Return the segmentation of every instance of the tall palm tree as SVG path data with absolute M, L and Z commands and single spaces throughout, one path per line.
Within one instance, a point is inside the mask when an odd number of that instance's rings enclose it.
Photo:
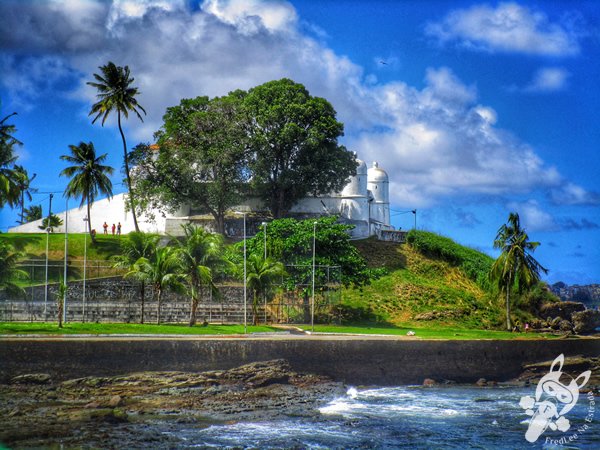
M 181 264 L 176 249 L 172 247 L 162 247 L 157 249 L 153 259 L 141 258 L 135 263 L 130 271 L 124 276 L 149 283 L 154 287 L 157 303 L 157 318 L 156 323 L 160 325 L 160 316 L 162 301 L 162 295 L 165 289 L 169 289 L 178 292 L 182 292 L 184 288 L 182 281 Z
M 223 239 L 221 235 L 207 232 L 202 228 L 188 224 L 182 226 L 184 233 L 184 237 L 182 240 L 176 239 L 173 241 L 177 248 L 182 268 L 182 272 L 185 276 L 186 280 L 187 290 L 191 299 L 190 318 L 189 323 L 190 327 L 196 324 L 196 313 L 201 292 L 206 287 L 216 293 L 216 288 L 213 282 L 214 277 L 216 273 L 225 263 L 223 256 Z
M 24 222 L 27 223 L 37 220 L 42 219 L 42 206 L 40 205 L 33 205 L 28 208 L 25 208 L 24 213 Z
M 127 269 L 130 273 L 134 269 L 134 265 L 141 257 L 151 261 L 154 257 L 160 237 L 159 235 L 155 234 L 134 231 L 129 233 L 125 239 L 121 240 L 120 249 L 120 254 L 115 256 L 114 261 L 114 267 L 121 268 Z M 145 310 L 145 293 L 146 281 L 143 277 L 138 279 L 140 283 L 140 287 L 139 291 L 141 303 L 141 316 L 140 323 L 144 324 Z
M 122 139 L 123 145 L 124 163 L 129 193 L 129 198 L 135 229 L 135 231 L 139 231 L 135 209 L 135 203 L 132 189 L 130 173 L 126 140 L 122 129 L 121 120 L 121 114 L 127 119 L 130 112 L 134 112 L 143 123 L 143 119 L 140 112 L 147 113 L 137 101 L 136 97 L 139 93 L 138 88 L 133 86 L 134 78 L 130 76 L 130 71 L 128 66 L 123 67 L 117 66 L 112 62 L 108 62 L 108 64 L 99 67 L 101 74 L 92 74 L 97 82 L 87 82 L 88 85 L 95 87 L 98 91 L 97 96 L 98 100 L 92 107 L 89 115 L 96 115 L 91 123 L 95 123 L 102 116 L 102 127 L 110 113 L 116 111 L 119 131 Z
M 253 324 L 257 326 L 258 320 L 258 305 L 260 298 L 264 296 L 265 299 L 271 295 L 274 284 L 278 280 L 285 274 L 285 269 L 283 264 L 270 258 L 264 258 L 264 255 L 255 253 L 250 255 L 247 261 L 247 274 L 246 278 L 247 286 L 251 291 L 253 296 L 252 308 L 253 316 Z
M 517 292 L 521 292 L 537 283 L 540 278 L 540 272 L 549 272 L 531 255 L 541 243 L 529 241 L 529 237 L 523 228 L 521 228 L 520 219 L 518 213 L 510 213 L 507 224 L 502 225 L 499 229 L 494 244 L 494 248 L 500 249 L 501 253 L 491 268 L 490 275 L 491 279 L 496 282 L 501 293 L 505 294 L 507 330 L 511 331 L 510 306 L 510 296 L 512 288 L 516 288 Z
M 87 143 L 81 142 L 79 146 L 69 145 L 71 155 L 64 155 L 60 156 L 61 159 L 74 165 L 65 168 L 60 174 L 60 176 L 72 177 L 65 190 L 65 195 L 69 198 L 81 197 L 80 209 L 85 204 L 87 204 L 88 232 L 95 243 L 95 238 L 92 233 L 91 206 L 100 192 L 112 199 L 112 183 L 108 176 L 114 172 L 114 168 L 102 164 L 106 158 L 108 154 L 97 156 L 94 146 L 92 142 Z
M 21 224 L 25 223 L 24 220 L 25 209 L 24 207 L 25 197 L 29 201 L 33 200 L 31 194 L 37 192 L 37 189 L 31 187 L 31 182 L 35 179 L 37 174 L 33 174 L 30 178 L 27 171 L 24 167 L 19 165 L 15 165 L 13 171 L 13 176 L 17 187 L 20 194 L 19 205 L 21 210 L 20 215 L 20 219 L 19 223 Z
M 17 158 L 14 154 L 14 146 L 23 144 L 11 135 L 16 131 L 15 125 L 6 124 L 7 119 L 16 114 L 14 112 L 0 120 L 0 208 L 7 202 L 11 207 L 18 204 L 19 195 L 18 184 L 16 183 L 13 165 Z
M 25 292 L 16 282 L 16 281 L 28 278 L 28 274 L 17 266 L 19 260 L 23 255 L 22 253 L 15 251 L 14 247 L 7 242 L 0 241 L 0 289 L 4 289 L 8 294 L 19 296 L 23 296 Z

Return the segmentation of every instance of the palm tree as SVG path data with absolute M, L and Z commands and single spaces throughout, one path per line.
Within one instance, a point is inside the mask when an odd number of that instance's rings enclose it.
M 121 253 L 114 258 L 115 263 L 114 266 L 118 268 L 123 268 L 129 271 L 134 270 L 134 265 L 141 257 L 151 261 L 154 257 L 160 237 L 160 235 L 134 231 L 129 233 L 121 242 L 120 247 Z M 145 310 L 145 292 L 146 280 L 143 278 L 138 278 L 140 284 L 141 316 L 140 323 L 144 324 Z
M 16 282 L 16 281 L 28 278 L 28 274 L 17 266 L 19 260 L 23 255 L 22 253 L 15 251 L 14 247 L 7 242 L 0 241 L 0 289 L 4 289 L 9 294 L 19 296 L 23 296 L 25 292 Z
M 28 208 L 24 208 L 24 223 L 28 223 L 42 218 L 42 206 L 40 205 L 33 205 Z
M 140 112 L 147 113 L 137 101 L 135 97 L 139 94 L 138 88 L 131 86 L 135 79 L 130 76 L 130 71 L 128 66 L 123 67 L 117 66 L 112 62 L 108 62 L 108 64 L 99 67 L 101 74 L 92 74 L 97 82 L 87 82 L 88 85 L 95 87 L 98 91 L 97 97 L 99 101 L 92 105 L 89 115 L 96 115 L 91 123 L 95 123 L 102 116 L 102 127 L 110 113 L 116 111 L 119 131 L 123 142 L 124 163 L 129 193 L 129 198 L 135 229 L 135 231 L 139 231 L 136 215 L 130 173 L 126 140 L 122 129 L 121 120 L 121 115 L 128 119 L 129 112 L 134 112 L 143 123 L 143 119 Z
M 7 203 L 12 207 L 18 203 L 19 195 L 18 185 L 15 179 L 14 169 L 12 167 L 17 158 L 14 154 L 14 146 L 23 144 L 11 135 L 17 130 L 14 125 L 4 123 L 12 116 L 17 114 L 12 113 L 0 120 L 0 207 Z
M 499 229 L 493 247 L 501 250 L 501 254 L 494 263 L 490 272 L 490 278 L 497 283 L 500 292 L 505 294 L 507 330 L 511 331 L 510 306 L 510 296 L 512 288 L 516 288 L 519 293 L 539 282 L 541 272 L 548 273 L 546 269 L 531 255 L 540 244 L 539 242 L 531 242 L 525 230 L 521 228 L 519 214 L 510 212 L 507 224 L 502 225 Z
M 246 278 L 247 286 L 251 291 L 253 295 L 252 309 L 253 315 L 253 324 L 257 326 L 258 320 L 258 303 L 261 297 L 268 298 L 272 293 L 272 289 L 276 281 L 285 275 L 285 269 L 283 264 L 270 258 L 264 258 L 264 255 L 254 253 L 247 259 L 247 274 Z
M 180 293 L 184 288 L 182 283 L 181 264 L 176 249 L 172 247 L 162 247 L 157 249 L 153 259 L 141 258 L 135 263 L 130 271 L 124 276 L 140 280 L 151 284 L 154 288 L 157 301 L 157 319 L 156 323 L 160 325 L 160 315 L 162 300 L 162 295 L 165 289 L 169 289 Z
M 25 210 L 24 206 L 25 198 L 29 201 L 33 200 L 31 194 L 37 192 L 37 189 L 31 187 L 31 183 L 36 177 L 35 173 L 31 178 L 24 167 L 19 165 L 15 165 L 13 171 L 13 176 L 20 195 L 19 205 L 21 210 L 19 223 L 21 224 L 25 223 L 24 220 L 24 216 Z
M 187 290 L 191 298 L 191 302 L 189 326 L 195 325 L 196 321 L 196 313 L 202 288 L 207 287 L 216 293 L 216 288 L 213 282 L 215 272 L 226 263 L 223 257 L 223 239 L 221 235 L 208 232 L 201 228 L 188 224 L 182 226 L 184 232 L 184 236 L 183 240 L 177 239 L 173 241 L 177 248 L 182 268 L 182 272 L 186 277 Z
M 54 214 L 49 215 L 51 216 L 46 217 L 42 220 L 42 224 L 37 227 L 42 230 L 47 230 L 51 233 L 55 232 L 54 231 L 54 228 L 61 226 L 63 223 L 62 219 L 58 216 Z
M 75 198 L 81 196 L 80 208 L 87 203 L 88 231 L 94 243 L 96 237 L 91 233 L 92 227 L 91 213 L 90 210 L 92 205 L 99 193 L 103 193 L 112 199 L 112 183 L 108 176 L 114 172 L 114 168 L 102 164 L 107 157 L 106 153 L 98 157 L 92 142 L 87 143 L 81 142 L 79 146 L 69 145 L 71 155 L 61 155 L 61 159 L 74 165 L 65 168 L 59 175 L 71 177 L 64 194 L 69 198 Z

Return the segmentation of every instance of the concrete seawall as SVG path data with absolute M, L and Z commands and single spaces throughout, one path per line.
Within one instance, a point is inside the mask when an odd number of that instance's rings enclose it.
M 488 341 L 423 341 L 376 337 L 331 337 L 311 336 L 307 337 L 250 338 L 8 338 L 0 340 L 0 380 L 5 381 L 19 374 L 42 372 L 51 374 L 55 379 L 66 379 L 91 375 L 108 376 L 140 371 L 198 371 L 230 368 L 251 362 L 282 358 L 287 359 L 295 370 L 326 375 L 349 384 L 397 385 L 402 384 L 421 384 L 424 378 L 445 379 L 460 382 L 473 382 L 482 377 L 491 380 L 503 381 L 516 377 L 524 364 L 553 359 L 562 352 L 567 356 L 600 356 L 600 339 Z

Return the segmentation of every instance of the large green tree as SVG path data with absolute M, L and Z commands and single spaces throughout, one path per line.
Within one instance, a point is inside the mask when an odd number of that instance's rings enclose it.
M 40 205 L 33 205 L 28 208 L 25 208 L 24 213 L 24 223 L 28 223 L 42 218 L 42 206 Z
M 140 258 L 144 258 L 149 261 L 152 261 L 156 252 L 160 237 L 159 235 L 150 233 L 132 231 L 125 238 L 120 241 L 120 254 L 114 257 L 114 266 L 120 268 L 127 269 L 128 273 L 135 273 L 136 268 L 135 265 Z M 145 310 L 145 296 L 146 280 L 145 276 L 135 277 L 139 282 L 139 296 L 141 304 L 141 312 L 140 323 L 144 324 Z
M 20 197 L 19 187 L 14 170 L 14 164 L 17 158 L 14 152 L 15 146 L 23 144 L 12 135 L 16 132 L 16 128 L 13 124 L 8 124 L 7 120 L 17 113 L 13 113 L 4 117 L 0 122 L 0 207 L 2 207 L 7 203 L 11 206 L 17 205 Z
M 224 233 L 224 220 L 227 209 L 238 203 L 242 197 L 244 184 L 250 175 L 246 168 L 247 122 L 240 106 L 241 92 L 236 92 L 224 97 L 213 98 L 203 97 L 181 100 L 179 105 L 168 108 L 163 118 L 164 123 L 160 131 L 155 134 L 158 146 L 138 145 L 130 155 L 136 167 L 133 183 L 137 198 L 142 208 L 159 207 L 174 211 L 184 204 L 189 204 L 197 211 L 211 214 L 216 222 L 216 231 Z
M 540 272 L 548 273 L 546 269 L 531 255 L 541 243 L 530 241 L 527 232 L 521 227 L 519 215 L 515 213 L 510 213 L 507 223 L 500 227 L 494 242 L 494 247 L 502 252 L 491 268 L 490 277 L 497 285 L 501 293 L 505 294 L 506 318 L 507 329 L 511 331 L 512 327 L 510 315 L 511 291 L 516 290 L 519 294 L 536 284 L 540 279 Z
M 60 175 L 71 178 L 65 190 L 65 195 L 69 198 L 76 198 L 81 197 L 80 208 L 85 204 L 87 205 L 88 231 L 93 240 L 95 240 L 95 236 L 91 233 L 92 227 L 91 206 L 100 192 L 112 199 L 112 183 L 108 177 L 115 171 L 112 167 L 102 164 L 107 157 L 106 153 L 98 156 L 92 142 L 86 143 L 82 142 L 77 146 L 73 145 L 69 145 L 71 155 L 61 155 L 62 160 L 72 164 L 61 171 Z
M 134 79 L 130 74 L 129 66 L 116 66 L 113 62 L 109 62 L 105 65 L 99 67 L 101 74 L 92 74 L 97 82 L 88 82 L 87 84 L 94 87 L 98 90 L 97 96 L 98 100 L 92 107 L 89 116 L 94 115 L 93 124 L 101 117 L 102 127 L 111 113 L 116 112 L 118 127 L 123 144 L 124 165 L 129 193 L 130 207 L 134 221 L 135 231 L 139 231 L 136 214 L 136 206 L 132 189 L 127 147 L 126 141 L 121 122 L 121 116 L 128 118 L 129 112 L 134 112 L 143 123 L 141 112 L 146 113 L 144 109 L 138 102 L 136 98 L 139 93 L 138 88 L 133 86 Z
M 250 164 L 254 191 L 267 203 L 275 219 L 284 216 L 297 201 L 309 195 L 319 195 L 341 190 L 350 176 L 355 174 L 357 166 L 355 156 L 338 143 L 338 138 L 343 135 L 343 124 L 337 121 L 334 107 L 325 99 L 311 96 L 304 86 L 289 79 L 283 79 L 269 82 L 251 89 L 243 99 L 243 103 L 251 122 L 249 131 L 252 156 Z
M 348 231 L 353 226 L 338 223 L 335 215 L 316 219 L 298 220 L 289 218 L 275 220 L 270 223 L 247 242 L 248 254 L 264 255 L 265 229 L 267 233 L 267 252 L 270 258 L 283 263 L 286 267 L 288 275 L 284 279 L 287 290 L 299 290 L 304 299 L 305 321 L 309 319 L 309 301 L 312 291 L 313 236 L 315 252 L 315 284 L 320 291 L 327 290 L 327 279 L 333 279 L 347 286 L 352 285 L 358 287 L 369 284 L 372 278 L 379 273 L 368 268 L 365 260 L 351 243 Z M 240 259 L 241 244 L 238 243 L 237 252 L 233 257 Z
M 181 264 L 181 270 L 185 277 L 187 290 L 191 300 L 189 325 L 193 326 L 196 322 L 196 313 L 200 297 L 204 289 L 209 289 L 216 293 L 216 288 L 213 280 L 224 267 L 226 262 L 223 256 L 223 235 L 208 232 L 201 228 L 188 224 L 183 226 L 184 236 L 180 239 L 174 239 L 173 243 L 177 249 Z

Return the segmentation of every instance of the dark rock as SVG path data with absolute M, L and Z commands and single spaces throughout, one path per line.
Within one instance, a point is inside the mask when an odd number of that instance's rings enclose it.
M 26 374 L 17 376 L 11 379 L 11 383 L 16 384 L 47 384 L 51 381 L 51 377 L 49 374 L 41 373 L 36 373 L 34 374 Z
M 122 397 L 118 395 L 115 395 L 111 397 L 108 403 L 108 407 L 109 406 L 112 408 L 122 405 Z
M 561 320 L 559 324 L 559 327 L 560 331 L 567 332 L 568 332 L 572 331 L 573 327 L 573 324 L 568 320 Z
M 480 378 L 475 384 L 478 386 L 482 387 L 487 386 L 487 380 L 484 378 Z
M 590 334 L 595 332 L 596 328 L 600 327 L 600 310 L 589 310 L 584 310 L 586 311 L 577 312 L 573 314 L 573 322 L 574 326 L 573 329 L 575 333 L 580 334 Z
M 429 378 L 425 378 L 423 382 L 423 386 L 434 386 L 438 384 L 435 380 Z
M 561 318 L 559 317 L 555 317 L 555 318 L 551 320 L 549 324 L 550 328 L 554 330 L 558 330 L 560 328 Z
M 547 303 L 543 304 L 540 308 L 540 317 L 550 317 L 554 318 L 558 317 L 564 320 L 571 320 L 573 313 L 578 312 L 585 310 L 585 306 L 583 303 L 567 301 L 568 302 L 561 302 Z

